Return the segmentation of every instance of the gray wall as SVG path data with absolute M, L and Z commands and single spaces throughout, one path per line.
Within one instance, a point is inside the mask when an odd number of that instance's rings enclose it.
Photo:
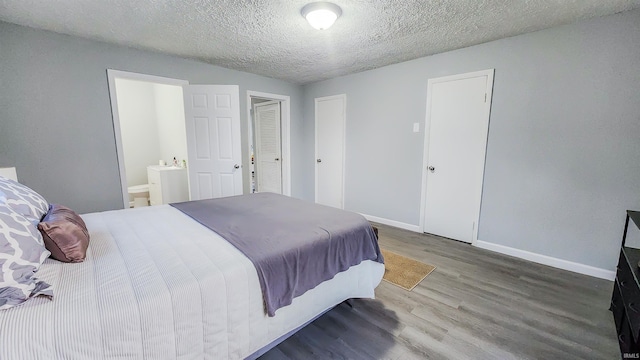
M 305 137 L 313 140 L 314 98 L 342 93 L 347 93 L 347 130 L 345 207 L 350 210 L 414 225 L 419 224 L 427 79 L 460 73 L 495 68 L 495 75 L 479 233 L 480 240 L 602 268 L 613 269 L 616 263 L 626 209 L 640 209 L 640 11 L 633 11 L 506 39 L 309 85 L 304 87 Z M 304 170 L 307 196 L 312 197 L 313 181 L 313 141 L 306 148 Z M 414 121 L 422 124 L 420 133 L 411 132 Z
M 621 235 L 625 208 L 640 208 L 640 31 L 640 11 L 634 11 L 493 42 L 301 87 L 280 81 L 184 59 L 55 34 L 0 22 L 0 166 L 17 166 L 20 179 L 53 202 L 63 203 L 83 213 L 121 207 L 121 194 L 106 74 L 106 68 L 184 79 L 194 84 L 239 84 L 244 143 L 246 139 L 246 90 L 254 90 L 291 96 L 292 134 L 292 194 L 297 197 L 313 199 L 314 187 L 314 97 L 347 93 L 347 143 L 345 204 L 348 209 L 417 226 L 419 217 L 424 126 L 418 134 L 411 131 L 414 121 L 424 124 L 427 78 L 492 68 L 496 69 L 479 234 L 480 240 L 613 270 Z
M 300 185 L 304 175 L 299 173 L 303 159 L 298 152 L 304 145 L 301 98 L 302 90 L 300 86 L 273 79 L 227 69 L 195 61 L 42 31 L 0 22 L 0 166 L 16 166 L 20 180 L 40 193 L 52 202 L 65 204 L 82 213 L 121 208 L 122 200 L 106 72 L 108 68 L 187 80 L 193 84 L 235 84 L 240 86 L 240 97 L 243 149 L 247 149 L 246 91 L 251 90 L 291 96 L 292 195 L 304 197 L 305 187 Z

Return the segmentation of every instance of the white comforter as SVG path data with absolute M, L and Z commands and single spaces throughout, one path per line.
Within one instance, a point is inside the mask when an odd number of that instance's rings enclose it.
M 270 318 L 265 315 L 259 283 L 254 266 L 245 256 L 219 236 L 172 207 L 166 205 L 82 215 L 92 235 L 86 261 L 78 264 L 65 264 L 48 259 L 36 275 L 54 286 L 54 299 L 35 298 L 16 308 L 0 311 L 0 359 L 240 359 L 250 355 L 284 334 L 304 324 L 318 314 L 348 298 L 372 298 L 384 272 L 384 265 L 369 260 L 357 265 L 295 299 L 293 304 L 277 311 L 275 317 Z

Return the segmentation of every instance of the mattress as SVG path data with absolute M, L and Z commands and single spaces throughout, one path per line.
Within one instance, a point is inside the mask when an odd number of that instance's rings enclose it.
M 90 358 L 145 359 L 242 359 L 252 354 L 337 304 L 349 298 L 371 298 L 384 273 L 384 265 L 373 261 L 365 261 L 341 273 L 294 299 L 292 304 L 280 309 L 273 318 L 266 315 L 256 270 L 245 256 L 221 237 L 172 207 L 164 205 L 82 215 L 92 236 L 85 263 L 67 264 L 48 259 L 36 276 L 54 286 L 54 299 L 34 298 L 20 306 L 0 312 L 0 359 L 86 359 Z

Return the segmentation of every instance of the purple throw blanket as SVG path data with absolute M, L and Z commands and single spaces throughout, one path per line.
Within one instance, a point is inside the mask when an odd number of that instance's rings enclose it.
M 364 260 L 372 260 L 383 263 L 383 258 L 371 225 L 359 214 L 270 193 L 255 194 L 170 204 L 223 237 L 247 256 L 255 265 L 261 286 L 267 314 L 273 317 L 277 309 L 290 304 L 294 298 Z

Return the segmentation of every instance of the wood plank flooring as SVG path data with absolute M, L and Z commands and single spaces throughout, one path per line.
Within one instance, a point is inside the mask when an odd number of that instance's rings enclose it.
M 376 290 L 376 300 L 355 300 L 353 309 L 342 303 L 261 357 L 262 360 L 281 359 L 552 359 L 619 359 L 620 355 L 612 315 L 608 309 L 613 286 L 612 282 L 549 267 L 473 247 L 463 243 L 376 224 L 379 229 L 381 247 L 435 266 L 436 270 L 410 292 L 383 281 Z

